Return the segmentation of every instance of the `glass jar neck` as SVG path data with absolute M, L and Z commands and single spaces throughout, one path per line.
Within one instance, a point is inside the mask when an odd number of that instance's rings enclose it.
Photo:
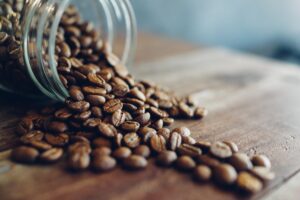
M 50 98 L 63 101 L 69 95 L 60 78 L 57 69 L 57 57 L 55 53 L 56 43 L 59 24 L 64 13 L 70 4 L 75 4 L 80 14 L 89 13 L 85 20 L 89 21 L 88 17 L 92 17 L 92 23 L 101 30 L 103 40 L 108 42 L 111 46 L 112 51 L 117 51 L 117 54 L 121 59 L 124 64 L 131 63 L 135 49 L 136 39 L 136 22 L 132 8 L 129 0 L 87 0 L 83 1 L 77 0 L 27 0 L 21 21 L 22 25 L 22 43 L 24 63 L 27 68 L 28 73 L 34 84 L 38 87 L 40 91 Z

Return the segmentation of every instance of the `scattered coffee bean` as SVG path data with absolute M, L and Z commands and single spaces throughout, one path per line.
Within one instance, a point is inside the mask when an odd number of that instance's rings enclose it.
M 200 164 L 206 165 L 213 168 L 218 166 L 221 163 L 218 160 L 207 155 L 201 155 L 197 156 L 197 162 Z
M 123 139 L 125 145 L 130 148 L 137 148 L 135 147 L 139 146 L 140 142 L 140 137 L 135 133 L 129 133 L 125 135 Z
M 150 148 L 146 145 L 141 145 L 137 147 L 136 147 L 133 152 L 134 152 L 135 155 L 139 155 L 144 157 L 147 158 L 150 156 L 151 152 Z
M 50 134 L 46 134 L 45 136 L 45 140 L 50 144 L 54 146 L 59 146 L 61 147 L 66 145 L 69 141 L 69 136 L 66 134 L 61 133 L 63 134 L 54 135 Z
M 196 162 L 189 156 L 182 156 L 178 158 L 176 162 L 176 166 L 181 170 L 188 171 L 194 169 L 196 166 Z
M 180 134 L 181 136 L 186 137 L 191 135 L 191 132 L 189 128 L 185 127 L 178 127 L 180 128 L 176 128 L 171 132 L 176 132 Z
M 120 147 L 116 149 L 113 153 L 113 157 L 115 157 L 117 159 L 122 160 L 129 157 L 132 153 L 131 149 L 127 147 Z
M 76 151 L 69 155 L 68 162 L 68 166 L 69 164 L 70 169 L 77 170 L 83 170 L 89 167 L 90 163 L 90 157 L 88 153 L 80 151 L 76 152 Z
M 222 142 L 216 142 L 212 144 L 210 148 L 210 153 L 215 156 L 219 158 L 223 158 L 222 159 L 230 157 L 232 154 L 232 152 L 229 146 Z
M 163 136 L 159 135 L 155 135 L 151 137 L 150 142 L 151 147 L 154 151 L 158 153 L 162 152 L 166 150 L 166 142 Z
M 161 152 L 158 156 L 157 159 L 157 163 L 162 166 L 169 166 L 173 164 L 177 159 L 177 156 L 175 152 L 173 151 L 163 151 L 165 152 Z
M 261 167 L 257 166 L 259 167 L 255 167 L 249 171 L 255 176 L 263 181 L 269 181 L 274 179 L 275 177 L 275 176 L 274 172 L 270 171 L 270 169 L 265 167 Z
M 237 153 L 239 151 L 238 147 L 234 142 L 230 141 L 224 141 L 222 142 L 229 146 L 232 152 L 233 153 Z
M 94 157 L 107 156 L 108 156 L 110 155 L 112 150 L 111 149 L 111 148 L 103 146 L 104 147 L 99 147 L 94 149 L 92 153 L 93 158 Z
M 99 156 L 94 156 L 93 160 L 91 164 L 94 170 L 101 171 L 107 171 L 111 170 L 115 167 L 117 163 L 115 159 L 107 155 L 103 155 Z
M 231 165 L 227 164 L 221 164 L 217 166 L 216 166 L 213 171 L 213 175 L 215 180 L 220 184 L 225 185 L 230 185 L 234 183 L 236 181 L 237 177 L 237 173 L 236 171 Z
M 252 163 L 250 159 L 246 154 L 242 153 L 235 153 L 235 155 L 234 153 L 230 159 L 230 162 L 233 167 L 238 171 L 244 171 L 249 170 L 253 167 Z
M 12 156 L 11 154 L 12 159 L 18 162 L 27 163 L 34 163 L 38 157 L 39 156 L 39 152 L 35 148 L 23 146 L 22 146 L 15 148 L 12 152 Z
M 169 146 L 170 150 L 174 150 L 173 151 L 177 149 L 181 144 L 182 142 L 182 138 L 180 134 L 176 132 L 173 131 L 171 134 L 170 138 L 169 139 Z
M 187 144 L 183 144 L 177 148 L 178 153 L 181 155 L 187 155 L 192 157 L 196 157 L 202 154 L 202 152 L 200 148 Z
M 147 160 L 143 157 L 138 155 L 132 155 L 130 156 L 124 160 L 124 164 L 127 168 L 136 170 L 146 168 L 146 167 L 148 164 Z
M 197 180 L 201 182 L 204 182 L 210 180 L 212 175 L 212 171 L 211 170 L 208 166 L 204 165 L 198 165 L 194 170 L 194 175 L 196 179 Z
M 262 190 L 263 185 L 261 181 L 253 176 L 247 172 L 242 172 L 238 175 L 237 180 L 237 184 L 238 188 L 246 192 L 252 193 L 256 193 Z
M 267 168 L 271 168 L 271 163 L 269 159 L 269 158 L 264 155 L 254 155 L 251 160 L 252 160 L 253 165 L 258 166 L 266 167 Z
M 46 162 L 55 162 L 59 160 L 63 155 L 63 149 L 61 148 L 52 148 L 42 153 L 40 156 L 41 161 Z

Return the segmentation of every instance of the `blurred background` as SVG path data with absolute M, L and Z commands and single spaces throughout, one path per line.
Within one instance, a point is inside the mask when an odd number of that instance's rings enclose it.
M 201 45 L 220 46 L 245 51 L 286 61 L 300 63 L 300 27 L 298 21 L 300 17 L 300 0 L 176 0 L 131 0 L 134 7 L 137 18 L 140 31 L 149 32 L 183 40 Z

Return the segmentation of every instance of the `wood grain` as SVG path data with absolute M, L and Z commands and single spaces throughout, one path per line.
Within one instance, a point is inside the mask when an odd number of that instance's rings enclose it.
M 300 104 L 300 70 L 295 66 L 219 49 L 207 49 L 196 51 L 185 50 L 161 56 L 160 52 L 164 52 L 164 46 L 161 46 L 156 61 L 154 53 L 145 62 L 139 61 L 139 65 L 133 68 L 135 75 L 158 83 L 174 90 L 180 95 L 193 94 L 200 104 L 205 105 L 209 110 L 209 116 L 200 122 L 187 120 L 176 122 L 175 126 L 185 125 L 191 128 L 194 137 L 212 141 L 217 140 L 233 140 L 239 145 L 241 150 L 251 155 L 255 153 L 262 153 L 269 156 L 273 164 L 273 168 L 277 175 L 276 179 L 267 185 L 264 191 L 250 198 L 258 199 L 273 194 L 299 171 L 300 167 Z M 135 173 L 118 169 L 106 174 L 95 174 L 91 172 L 85 172 L 77 174 L 67 173 L 64 168 L 64 162 L 51 166 L 28 166 L 11 163 L 8 159 L 9 151 L 3 151 L 0 155 L 0 199 L 48 199 L 161 199 L 245 199 L 249 198 L 227 190 L 218 188 L 211 184 L 200 185 L 194 182 L 189 174 L 179 173 L 172 169 L 161 169 L 151 164 L 146 170 Z M 2 150 L 10 148 L 14 142 L 15 137 L 12 131 L 13 124 L 28 107 L 29 101 L 16 100 L 12 97 L 4 96 L 1 101 L 0 108 L 1 129 L 0 138 L 0 146 Z M 149 52 L 140 48 L 140 59 Z M 172 41 L 169 45 L 176 49 L 176 43 Z

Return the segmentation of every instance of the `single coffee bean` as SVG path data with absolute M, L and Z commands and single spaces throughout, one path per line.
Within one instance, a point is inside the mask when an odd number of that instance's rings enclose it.
M 122 102 L 118 99 L 114 99 L 110 100 L 104 104 L 103 109 L 105 112 L 109 113 L 113 113 L 118 110 L 121 110 L 123 106 Z
M 17 127 L 17 132 L 19 135 L 23 135 L 27 133 L 32 130 L 34 126 L 33 123 L 32 119 L 28 118 L 23 118 L 19 123 Z
M 86 98 L 87 101 L 93 106 L 100 106 L 105 104 L 106 100 L 107 99 L 103 96 L 99 95 L 88 95 Z
M 102 75 L 97 74 L 89 73 L 87 76 L 88 79 L 90 83 L 91 83 L 98 86 L 103 87 L 104 87 L 104 86 L 106 82 L 101 76 Z
M 57 110 L 54 115 L 55 115 L 55 117 L 59 120 L 65 120 L 69 119 L 72 115 L 71 111 L 67 108 L 63 108 L 58 110 Z
M 162 128 L 163 128 L 163 121 L 164 120 L 160 119 L 156 121 L 151 124 L 151 125 L 154 129 L 158 130 Z
M 180 146 L 182 142 L 182 138 L 180 134 L 176 132 L 172 132 L 170 137 L 169 140 L 169 149 L 174 151 L 175 150 Z
M 155 129 L 145 126 L 147 127 L 143 127 L 139 129 L 139 134 L 141 137 L 144 143 L 148 143 L 152 137 L 156 135 L 157 131 Z
M 89 118 L 92 114 L 93 113 L 89 110 L 82 112 L 75 115 L 73 117 L 76 121 L 80 121 L 85 122 L 88 118 L 89 120 Z
M 94 157 L 94 158 L 91 164 L 94 170 L 101 171 L 107 171 L 111 170 L 115 167 L 117 163 L 115 159 L 107 155 L 101 155 L 103 156 L 98 156 Z
M 119 133 L 115 136 L 114 141 L 114 145 L 117 147 L 121 147 L 122 145 L 123 135 L 120 133 Z
M 182 156 L 178 158 L 176 162 L 176 165 L 180 170 L 189 171 L 195 168 L 196 166 L 196 162 L 189 156 Z
M 83 124 L 83 126 L 84 126 L 91 129 L 98 127 L 102 122 L 102 120 L 98 118 L 90 118 L 86 120 Z
M 146 145 L 141 145 L 137 147 L 134 149 L 134 154 L 137 155 L 144 156 L 142 157 L 148 158 L 150 156 L 151 152 L 150 148 Z
M 83 170 L 88 168 L 90 164 L 90 156 L 89 154 L 85 152 L 79 151 L 76 150 L 76 151 L 69 155 L 68 161 L 68 165 L 70 169 L 77 170 Z
M 194 110 L 194 114 L 193 114 L 195 118 L 200 119 L 201 119 L 209 114 L 208 113 L 208 112 L 206 108 L 202 107 L 198 107 Z
M 127 77 L 128 73 L 128 71 L 126 67 L 121 63 L 117 63 L 119 64 L 113 66 L 114 69 L 117 75 L 121 77 Z
M 236 171 L 231 165 L 227 164 L 221 164 L 217 166 L 216 166 L 213 171 L 213 175 L 217 183 L 224 185 L 230 185 L 234 183 L 236 181 L 237 177 L 237 173 Z
M 233 153 L 237 153 L 239 151 L 238 147 L 234 142 L 230 141 L 224 141 L 222 142 L 229 146 L 232 152 Z
M 158 135 L 162 135 L 165 139 L 167 141 L 169 141 L 170 136 L 170 132 L 172 132 L 167 128 L 162 128 L 158 130 L 157 133 Z
M 151 137 L 150 142 L 151 147 L 154 151 L 158 153 L 162 152 L 166 150 L 166 141 L 163 136 L 159 135 L 155 135 Z
M 272 180 L 276 177 L 275 176 L 274 172 L 270 171 L 270 169 L 265 167 L 261 167 L 257 166 L 259 167 L 255 167 L 250 170 L 251 173 L 255 176 L 261 180 L 265 182 Z
M 155 117 L 162 118 L 164 118 L 168 117 L 168 113 L 158 108 L 154 107 L 150 107 L 149 112 Z
M 250 159 L 246 154 L 242 153 L 236 153 L 231 156 L 233 157 L 230 157 L 230 164 L 238 171 L 244 171 L 249 170 L 253 167 L 252 163 Z
M 68 127 L 66 123 L 57 121 L 54 121 L 50 122 L 47 126 L 47 130 L 54 133 L 62 133 L 68 130 Z
M 129 91 L 129 89 L 127 85 L 115 84 L 113 87 L 113 94 L 117 96 L 118 97 L 124 97 Z
M 83 101 L 84 99 L 84 95 L 79 88 L 76 88 L 74 87 L 69 90 L 69 94 L 72 99 L 72 100 L 77 101 Z
M 133 132 L 134 133 L 129 133 L 124 136 L 123 140 L 125 145 L 130 148 L 137 148 L 135 147 L 139 146 L 140 142 L 140 138 L 137 134 Z
M 104 117 L 103 116 L 103 114 L 101 108 L 95 106 L 91 108 L 91 110 L 93 117 L 100 118 Z
M 44 133 L 41 131 L 31 131 L 21 137 L 20 140 L 21 142 L 25 144 L 29 144 L 30 142 L 35 140 L 37 141 L 41 141 L 44 137 Z
M 102 146 L 104 147 L 99 147 L 94 149 L 92 153 L 93 158 L 94 157 L 107 156 L 109 156 L 111 153 L 111 149 L 108 147 Z
M 187 137 L 185 136 L 190 136 L 191 134 L 191 132 L 189 128 L 185 127 L 179 127 L 174 129 L 173 128 L 172 132 L 176 132 L 180 134 L 182 136 Z
M 189 136 L 184 136 L 182 137 L 182 141 L 184 144 L 195 145 L 196 143 L 196 141 L 193 137 Z
M 165 109 L 163 110 L 167 109 L 170 109 L 173 105 L 171 101 L 169 100 L 162 100 L 164 99 L 158 101 L 159 107 L 161 109 Z
M 118 148 L 114 151 L 112 155 L 114 155 L 112 156 L 119 160 L 122 160 L 129 157 L 132 153 L 131 149 L 127 147 L 120 147 Z
M 198 141 L 193 145 L 199 147 L 204 151 L 207 152 L 210 148 L 211 147 L 211 143 L 209 141 L 199 140 L 201 141 Z
M 143 157 L 138 155 L 132 155 L 130 156 L 124 160 L 124 164 L 126 168 L 137 170 L 146 168 L 146 167 L 148 164 L 147 160 Z
M 216 142 L 212 144 L 210 148 L 210 153 L 215 156 L 222 159 L 230 157 L 232 154 L 232 152 L 229 146 L 222 142 Z
M 196 179 L 197 180 L 201 182 L 209 181 L 211 179 L 212 173 L 211 169 L 208 166 L 204 165 L 198 165 L 194 170 L 194 175 Z
M 247 172 L 242 172 L 238 175 L 237 180 L 237 184 L 238 188 L 246 192 L 251 193 L 256 193 L 262 190 L 263 186 L 262 182 L 258 179 Z
M 105 138 L 97 138 L 95 139 L 94 139 L 92 143 L 95 148 L 100 147 L 106 147 L 111 148 L 112 146 L 112 145 L 111 141 Z
M 140 125 L 138 122 L 134 121 L 127 121 L 122 124 L 121 125 L 121 129 L 127 132 L 135 132 L 139 129 Z
M 12 159 L 18 162 L 27 163 L 31 163 L 35 162 L 38 156 L 39 156 L 39 152 L 35 148 L 23 146 L 19 146 L 21 147 L 18 147 L 13 150 L 11 155 Z
M 162 119 L 163 121 L 164 126 L 171 126 L 174 122 L 174 118 L 164 118 Z
M 55 135 L 47 133 L 45 136 L 45 140 L 50 144 L 54 146 L 58 146 L 61 147 L 66 145 L 69 141 L 69 136 L 66 134 L 62 134 L 64 133 L 56 135 Z
M 89 86 L 85 86 L 81 88 L 83 89 L 82 90 L 85 94 L 96 95 L 103 95 L 107 94 L 107 93 L 106 89 L 102 88 L 103 87 Z
M 177 148 L 178 153 L 182 155 L 187 155 L 193 157 L 195 157 L 202 154 L 202 152 L 200 148 L 187 144 L 183 144 Z
M 43 141 L 33 140 L 28 143 L 33 147 L 40 150 L 45 151 L 43 150 L 48 150 L 52 148 L 52 145 L 49 144 Z
M 99 122 L 98 128 L 98 132 L 99 130 L 100 134 L 106 137 L 111 138 L 115 137 L 117 133 L 117 131 L 115 127 L 113 125 L 101 122 L 100 124 Z
M 177 159 L 177 156 L 175 152 L 173 151 L 164 151 L 160 153 L 157 157 L 157 163 L 162 166 L 169 166 L 173 164 Z
M 131 89 L 129 93 L 130 96 L 134 98 L 136 98 L 144 102 L 146 101 L 146 98 L 144 94 L 136 87 L 132 89 Z
M 185 102 L 181 102 L 179 103 L 179 107 L 178 107 L 180 112 L 184 117 L 188 117 L 189 118 L 193 117 L 194 113 L 189 106 L 184 103 Z
M 76 102 L 68 102 L 67 104 L 69 109 L 76 112 L 82 112 L 87 111 L 90 107 L 90 103 L 89 103 L 85 101 L 78 101 Z
M 219 165 L 221 163 L 218 160 L 207 155 L 200 155 L 195 159 L 197 159 L 197 163 L 209 166 L 209 167 L 213 168 Z
M 126 117 L 124 112 L 120 110 L 115 111 L 112 115 L 111 119 L 111 123 L 115 126 L 118 127 L 125 122 Z
M 260 166 L 265 167 L 270 169 L 271 167 L 271 163 L 268 157 L 264 155 L 256 155 L 254 156 L 253 156 L 251 160 L 252 160 L 253 165 L 258 166 Z
M 46 162 L 55 162 L 59 160 L 63 155 L 63 149 L 61 148 L 52 148 L 42 153 L 40 156 L 41 161 Z
M 151 117 L 150 113 L 146 112 L 146 113 L 141 114 L 137 116 L 134 120 L 140 124 L 140 125 L 144 126 L 144 125 L 148 124 L 151 118 Z

